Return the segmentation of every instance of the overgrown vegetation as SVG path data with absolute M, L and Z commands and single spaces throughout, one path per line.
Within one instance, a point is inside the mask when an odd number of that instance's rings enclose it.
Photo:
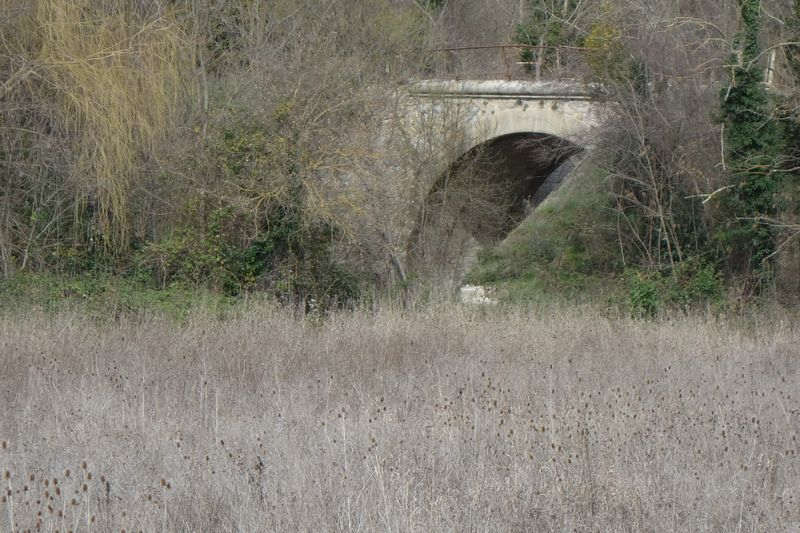
M 62 276 L 65 280 L 115 277 L 148 291 L 190 286 L 231 298 L 262 292 L 299 308 L 349 306 L 362 295 L 439 283 L 437 276 L 447 271 L 450 285 L 462 280 L 464 256 L 491 231 L 518 222 L 507 211 L 526 199 L 508 199 L 513 186 L 498 187 L 490 166 L 465 162 L 458 116 L 427 125 L 411 135 L 388 116 L 409 113 L 399 104 L 399 85 L 416 77 L 497 77 L 497 49 L 454 52 L 453 48 L 511 41 L 524 45 L 519 66 L 505 58 L 505 75 L 602 82 L 610 96 L 608 119 L 596 133 L 592 164 L 602 176 L 592 191 L 544 208 L 497 249 L 485 251 L 471 280 L 517 287 L 508 294 L 534 296 L 549 288 L 576 294 L 603 283 L 630 307 L 653 313 L 631 285 L 654 283 L 660 309 L 724 300 L 733 305 L 775 296 L 788 303 L 800 297 L 798 209 L 798 3 L 793 0 L 725 0 L 721 2 L 525 0 L 512 3 L 482 0 L 463 5 L 444 1 L 333 1 L 324 10 L 314 1 L 193 2 L 0 1 L 0 266 L 4 285 L 13 286 L 16 275 Z M 672 292 L 713 278 L 714 296 L 692 289 L 680 297 Z M 440 170 L 458 160 L 460 191 Z M 417 244 L 428 260 L 414 262 Z
M 352 173 L 375 157 L 361 142 L 382 120 L 371 111 L 377 106 L 390 107 L 392 100 L 375 87 L 392 87 L 415 64 L 426 37 L 423 15 L 411 4 L 337 2 L 321 12 L 314 2 L 249 2 L 239 5 L 222 2 L 123 3 L 94 0 L 67 3 L 45 0 L 3 4 L 1 66 L 7 80 L 0 94 L 0 161 L 3 180 L 0 196 L 0 260 L 5 281 L 25 272 L 58 272 L 67 276 L 122 275 L 157 289 L 180 285 L 202 287 L 231 296 L 264 289 L 282 301 L 337 305 L 356 298 L 366 266 L 349 260 L 348 253 L 368 243 L 358 242 L 351 229 L 368 221 L 352 207 L 359 202 Z M 373 180 L 376 196 L 387 189 Z M 373 253 L 381 253 L 382 242 L 371 246 Z
M 585 23 L 571 25 L 574 43 L 583 43 L 591 73 L 613 89 L 615 112 L 602 129 L 591 162 L 603 173 L 610 200 L 576 218 L 568 200 L 560 199 L 554 215 L 545 205 L 531 216 L 525 240 L 512 234 L 506 243 L 486 254 L 472 280 L 513 285 L 512 294 L 520 296 L 520 287 L 541 286 L 532 293 L 564 285 L 557 280 L 577 280 L 580 293 L 601 285 L 635 314 L 651 316 L 657 312 L 695 305 L 738 306 L 762 297 L 794 302 L 797 255 L 795 248 L 797 200 L 796 104 L 797 84 L 795 37 L 798 11 L 796 3 L 742 0 L 723 4 L 712 27 L 702 2 L 691 7 L 667 3 L 608 2 L 583 6 L 568 19 Z M 584 228 L 586 219 L 610 229 L 599 247 L 582 254 L 588 270 L 552 258 L 573 256 L 575 247 L 569 235 L 597 236 Z M 566 21 L 562 11 L 569 3 L 530 2 L 543 20 Z M 535 32 L 543 43 L 551 35 L 544 25 Z M 553 254 L 552 226 L 561 225 Z M 664 49 L 681 49 L 683 56 L 664 55 Z M 644 22 L 641 26 L 629 23 L 634 13 Z M 564 193 L 580 202 L 581 192 Z
M 476 0 L 461 3 L 445 0 L 0 0 L 0 519 L 1 531 L 452 531 L 791 531 L 800 525 L 799 321 L 789 304 L 800 303 L 800 46 L 800 0 Z M 465 147 L 464 116 L 416 109 L 415 128 L 405 128 L 404 82 L 417 77 L 497 78 L 497 49 L 471 46 L 512 41 L 524 44 L 522 66 L 504 56 L 503 75 L 602 82 L 609 98 L 605 120 L 583 147 L 533 131 Z M 471 307 L 451 303 L 477 243 L 485 246 L 467 278 L 491 296 L 519 304 Z M 537 205 L 547 173 L 568 158 L 584 158 L 556 192 Z

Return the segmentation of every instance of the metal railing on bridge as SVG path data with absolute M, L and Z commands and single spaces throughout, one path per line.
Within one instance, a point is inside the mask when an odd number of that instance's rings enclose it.
M 433 77 L 455 80 L 480 80 L 495 79 L 516 80 L 596 82 L 610 73 L 601 71 L 607 65 L 603 58 L 604 50 L 595 48 L 572 46 L 545 46 L 509 43 L 497 44 L 449 46 L 431 49 L 431 56 L 427 74 Z M 773 49 L 762 57 L 759 63 L 764 70 L 764 82 L 771 91 L 782 94 L 797 94 L 796 81 L 788 66 L 789 61 L 785 49 Z M 695 76 L 671 76 L 660 72 L 659 79 L 668 85 L 674 81 L 678 82 L 685 81 L 690 77 L 710 85 L 720 82 L 711 69 Z
M 588 80 L 592 75 L 586 55 L 592 50 L 584 47 L 558 46 L 542 46 L 510 43 L 501 44 L 437 47 L 431 50 L 434 54 L 428 68 L 429 72 L 432 76 L 453 79 L 486 79 L 531 80 L 538 81 L 572 79 L 577 80 Z

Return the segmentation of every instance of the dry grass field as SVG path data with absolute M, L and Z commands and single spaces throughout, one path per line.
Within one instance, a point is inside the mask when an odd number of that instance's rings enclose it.
M 444 308 L 405 313 L 392 311 L 342 313 L 320 321 L 294 319 L 282 310 L 263 306 L 230 319 L 195 318 L 182 325 L 155 319 L 141 319 L 100 326 L 76 315 L 0 317 L 0 473 L 1 477 L 0 530 L 100 531 L 797 531 L 800 526 L 800 330 L 787 318 L 735 327 L 711 318 L 682 318 L 649 322 L 607 318 L 591 311 L 538 312 Z

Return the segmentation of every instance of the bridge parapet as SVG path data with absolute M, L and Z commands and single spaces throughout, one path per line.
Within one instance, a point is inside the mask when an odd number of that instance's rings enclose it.
M 428 98 L 445 98 L 539 100 L 598 100 L 607 95 L 605 88 L 599 84 L 587 84 L 568 81 L 536 81 L 514 80 L 440 80 L 432 79 L 412 82 L 408 87 L 408 91 L 411 96 Z
M 588 146 L 587 136 L 592 128 L 600 123 L 606 91 L 602 85 L 581 83 L 572 81 L 495 80 L 454 80 L 430 79 L 414 81 L 407 86 L 409 112 L 408 117 L 410 130 L 420 132 L 427 127 L 426 120 L 437 115 L 446 116 L 450 114 L 460 117 L 460 123 L 464 136 L 464 151 L 489 140 L 505 135 L 521 133 L 545 134 L 561 138 L 579 146 Z

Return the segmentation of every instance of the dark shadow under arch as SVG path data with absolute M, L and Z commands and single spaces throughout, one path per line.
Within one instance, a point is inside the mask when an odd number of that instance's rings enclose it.
M 411 271 L 448 269 L 465 257 L 464 244 L 474 239 L 482 247 L 490 246 L 505 238 L 555 186 L 551 177 L 570 158 L 583 150 L 580 146 L 553 135 L 531 132 L 521 132 L 496 137 L 470 149 L 453 162 L 431 188 L 422 206 L 409 242 L 408 255 Z

